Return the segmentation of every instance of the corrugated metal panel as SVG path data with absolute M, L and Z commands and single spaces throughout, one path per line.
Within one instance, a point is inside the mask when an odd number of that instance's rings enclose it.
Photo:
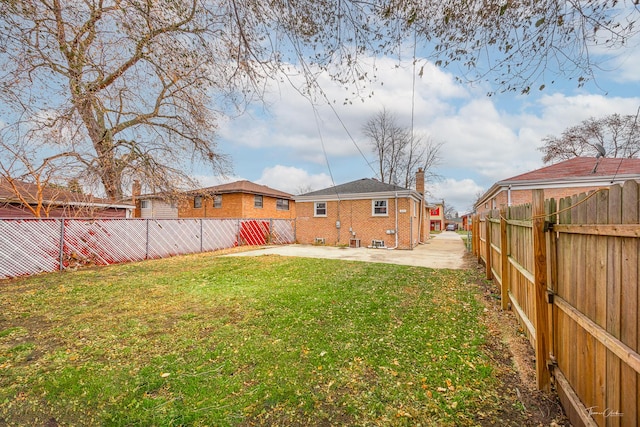
M 240 245 L 286 244 L 295 242 L 295 220 L 176 219 L 11 219 L 0 221 L 0 279 L 55 271 L 61 268 L 67 269 L 87 265 L 103 265 L 222 249 Z

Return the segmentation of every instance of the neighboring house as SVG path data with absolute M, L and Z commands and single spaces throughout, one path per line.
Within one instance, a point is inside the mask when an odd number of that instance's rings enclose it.
M 294 219 L 296 215 L 296 209 L 293 195 L 262 185 L 245 180 L 209 187 L 188 192 L 185 198 L 181 199 L 179 205 L 179 218 L 238 218 L 261 219 Z
M 441 231 L 445 229 L 444 202 L 438 202 L 436 203 L 431 203 L 432 206 L 430 210 L 430 231 Z
M 532 189 L 544 189 L 545 198 L 561 198 L 602 188 L 607 188 L 614 184 L 622 184 L 625 180 L 640 180 L 640 159 L 577 157 L 503 180 L 496 183 L 485 193 L 478 200 L 474 206 L 477 214 L 483 215 L 490 210 L 516 205 L 532 203 Z
M 147 218 L 234 218 L 257 219 L 294 219 L 296 214 L 293 195 L 245 180 L 189 191 L 173 197 L 168 197 L 162 194 L 135 195 L 139 190 L 139 184 L 134 184 L 133 192 L 136 205 L 136 217 Z
M 77 218 L 128 218 L 133 215 L 134 205 L 125 203 L 114 203 L 107 199 L 99 198 L 51 185 L 39 187 L 38 185 L 16 180 L 8 180 L 0 177 L 0 218 L 31 218 L 35 217 L 48 218 L 70 217 Z
M 462 216 L 462 230 L 469 231 L 471 230 L 472 222 L 472 214 L 468 213 L 467 213 Z
M 141 185 L 139 181 L 135 180 L 132 187 L 132 196 L 130 202 L 135 205 L 134 217 L 146 219 L 178 219 L 178 199 L 167 195 L 163 193 L 141 194 Z
M 380 182 L 374 179 L 362 179 L 317 191 L 306 193 L 295 198 L 297 211 L 296 232 L 297 242 L 305 244 L 348 245 L 352 247 L 364 246 L 409 249 L 428 239 L 429 209 L 424 200 L 424 173 L 421 169 L 417 174 L 418 190 L 413 190 Z
M 178 201 L 163 197 L 157 194 L 150 194 L 138 196 L 135 202 L 136 205 L 135 218 L 156 219 L 176 219 L 179 217 L 178 206 Z

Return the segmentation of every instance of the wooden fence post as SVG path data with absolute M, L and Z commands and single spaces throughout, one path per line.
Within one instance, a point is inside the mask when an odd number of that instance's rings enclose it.
M 508 310 L 510 301 L 509 298 L 510 281 L 508 259 L 509 255 L 507 233 L 507 222 L 506 218 L 507 214 L 507 207 L 500 210 L 500 232 L 501 264 L 501 302 L 502 310 Z
M 472 226 L 473 232 L 472 236 L 473 238 L 475 254 L 477 258 L 477 262 L 480 263 L 481 261 L 480 240 L 481 242 L 480 235 L 480 218 L 478 214 L 473 217 L 473 222 Z
M 545 225 L 544 190 L 532 190 L 533 242 L 535 290 L 535 320 L 536 342 L 535 354 L 536 356 L 536 376 L 538 389 L 543 390 L 550 390 L 550 374 L 547 363 L 550 346 L 549 344 L 548 321 L 547 278 L 547 265 L 545 233 Z
M 492 277 L 491 248 L 491 224 L 490 217 L 488 214 L 485 218 L 485 256 L 486 278 L 487 280 L 491 280 L 493 276 Z

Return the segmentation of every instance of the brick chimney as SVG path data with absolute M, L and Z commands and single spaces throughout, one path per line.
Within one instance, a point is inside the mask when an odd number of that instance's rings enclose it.
M 418 168 L 417 172 L 416 173 L 416 191 L 419 192 L 424 198 L 425 192 L 425 174 L 423 168 Z
M 140 218 L 141 216 L 141 209 L 140 202 L 138 199 L 141 194 L 141 184 L 139 180 L 134 180 L 132 186 L 132 202 L 136 207 L 134 211 L 133 217 L 136 218 Z

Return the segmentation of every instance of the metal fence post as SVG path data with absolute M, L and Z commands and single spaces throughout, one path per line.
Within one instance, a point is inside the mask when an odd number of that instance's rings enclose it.
M 145 220 L 146 224 L 146 238 L 145 255 L 145 259 L 148 259 L 149 257 L 149 219 L 147 219 Z
M 200 219 L 200 251 L 202 254 L 203 250 L 203 241 L 204 237 L 203 232 L 203 219 Z
M 273 224 L 274 219 L 273 221 L 272 217 L 269 221 L 269 239 L 267 243 L 272 244 L 274 243 Z
M 59 249 L 59 271 L 62 271 L 64 268 L 64 226 L 65 220 L 61 219 L 60 237 L 59 242 L 60 242 Z

